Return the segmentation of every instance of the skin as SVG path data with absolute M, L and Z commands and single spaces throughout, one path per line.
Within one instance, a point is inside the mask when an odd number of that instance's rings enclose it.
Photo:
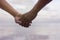
M 0 8 L 4 10 L 13 16 L 15 20 L 15 22 L 22 26 L 26 27 L 30 25 L 30 24 L 29 20 L 25 17 L 24 16 L 24 15 L 18 12 L 7 2 L 5 1 L 7 0 L 0 0 Z M 26 24 L 27 23 L 29 24 Z
M 25 15 L 31 22 L 34 18 L 35 20 L 35 18 L 40 10 L 44 7 L 50 2 L 53 0 L 38 0 L 38 1 L 35 5 L 29 12 L 25 13 Z
M 34 7 L 28 12 L 24 14 L 22 14 L 18 12 L 12 7 L 10 7 L 12 6 L 8 4 L 10 3 L 8 3 L 4 0 L 0 0 L 0 8 L 6 11 L 14 17 L 16 23 L 17 23 L 22 26 L 27 27 L 29 27 L 32 22 L 33 19 L 35 19 L 39 11 L 50 2 L 53 0 L 38 0 L 38 1 Z
M 38 1 L 32 9 L 28 12 L 23 15 L 28 19 L 29 19 L 29 23 L 30 22 L 34 19 L 35 19 L 39 11 L 50 2 L 53 0 L 38 0 Z M 26 23 L 27 25 L 29 24 L 27 23 Z

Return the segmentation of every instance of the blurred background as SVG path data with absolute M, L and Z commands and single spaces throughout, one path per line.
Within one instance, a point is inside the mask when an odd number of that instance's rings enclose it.
M 15 21 L 13 17 L 9 14 L 8 13 L 8 12 L 3 11 L 5 10 L 0 9 L 0 40 L 60 40 L 60 8 L 59 10 L 60 6 L 59 3 L 60 5 L 60 0 L 54 0 L 47 5 L 39 12 L 37 18 L 36 16 L 35 21 L 34 19 L 32 24 L 29 28 L 25 28 L 15 23 Z M 19 12 L 24 14 L 25 13 L 32 9 L 37 2 L 39 0 L 6 0 L 11 6 Z

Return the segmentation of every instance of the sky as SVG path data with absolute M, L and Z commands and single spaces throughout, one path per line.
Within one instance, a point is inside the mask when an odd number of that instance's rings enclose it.
M 8 40 L 9 39 L 9 40 L 27 40 L 28 39 L 29 40 L 29 39 L 32 40 L 32 38 L 30 38 L 31 35 L 33 36 L 33 40 L 35 40 L 35 37 L 37 40 L 39 40 L 39 39 L 37 39 L 37 37 L 34 36 L 41 36 L 42 35 L 42 38 L 44 38 L 44 37 L 49 36 L 47 37 L 48 40 L 60 40 L 60 31 L 59 31 L 60 30 L 60 15 L 59 14 L 60 14 L 60 9 L 59 9 L 60 8 L 60 5 L 59 4 L 60 4 L 60 0 L 54 0 L 44 7 L 41 11 L 40 10 L 37 16 L 33 21 L 32 25 L 29 28 L 25 28 L 15 23 L 14 18 L 10 14 L 1 9 L 0 9 L 0 40 Z M 16 9 L 18 12 L 23 13 L 23 14 L 29 11 L 29 10 L 31 10 L 38 0 L 6 0 L 8 3 L 10 3 L 10 4 L 13 8 Z M 28 38 L 26 39 L 26 38 Z M 39 38 L 39 37 L 38 37 Z M 48 38 L 49 37 L 49 38 Z

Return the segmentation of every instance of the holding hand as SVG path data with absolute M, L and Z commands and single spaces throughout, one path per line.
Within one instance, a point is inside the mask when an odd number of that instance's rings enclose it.
M 22 26 L 27 27 L 29 27 L 30 26 L 32 22 L 28 19 L 26 19 L 28 18 L 24 16 L 26 15 L 20 15 L 22 14 L 18 15 L 15 17 L 15 22 Z

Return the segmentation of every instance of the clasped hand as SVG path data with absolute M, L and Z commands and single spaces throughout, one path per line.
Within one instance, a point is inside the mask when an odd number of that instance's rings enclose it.
M 31 25 L 32 21 L 30 20 L 23 14 L 24 15 L 17 15 L 15 18 L 15 22 L 22 26 L 27 27 L 29 27 Z

